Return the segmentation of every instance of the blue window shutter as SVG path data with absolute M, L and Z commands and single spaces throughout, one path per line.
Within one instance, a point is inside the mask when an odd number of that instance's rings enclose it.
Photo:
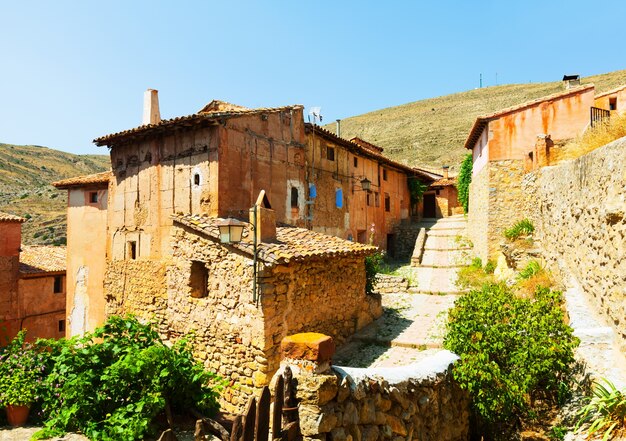
M 343 206 L 343 195 L 342 190 L 341 188 L 337 188 L 335 193 L 336 199 L 336 207 L 338 208 L 342 208 Z
M 313 184 L 309 184 L 309 198 L 312 199 L 316 198 L 316 186 Z

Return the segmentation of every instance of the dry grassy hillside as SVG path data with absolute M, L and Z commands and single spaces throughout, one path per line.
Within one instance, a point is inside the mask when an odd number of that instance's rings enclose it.
M 357 136 L 381 146 L 385 148 L 385 154 L 400 162 L 411 165 L 423 165 L 437 168 L 446 163 L 457 168 L 465 153 L 464 142 L 474 121 L 477 116 L 515 105 L 563 90 L 562 82 L 505 85 L 483 88 L 414 102 L 344 119 L 341 123 L 342 137 L 349 138 Z M 583 84 L 595 83 L 597 92 L 605 91 L 626 83 L 626 70 L 582 78 Z M 334 133 L 335 123 L 325 126 Z
M 22 216 L 29 219 L 23 226 L 23 244 L 63 244 L 66 236 L 66 214 L 67 198 L 66 191 L 60 191 L 49 185 L 52 182 L 60 179 L 103 171 L 109 168 L 109 157 L 105 155 L 76 155 L 38 146 L 19 146 L 0 143 L 0 211 Z

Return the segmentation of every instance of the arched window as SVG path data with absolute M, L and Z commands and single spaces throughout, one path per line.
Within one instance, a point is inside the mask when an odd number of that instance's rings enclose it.
M 291 187 L 291 208 L 298 208 L 299 204 L 299 198 L 298 189 L 295 187 Z

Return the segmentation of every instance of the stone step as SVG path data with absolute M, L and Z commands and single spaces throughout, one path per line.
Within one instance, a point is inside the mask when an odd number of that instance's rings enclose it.
M 463 268 L 469 266 L 465 264 L 453 265 L 455 264 L 441 265 L 420 264 L 419 268 L 431 268 L 440 269 L 451 268 L 449 269 L 456 268 Z
M 449 251 L 461 251 L 470 250 L 473 248 L 469 247 L 457 247 L 443 248 L 429 247 L 425 247 L 423 252 L 430 251 L 442 251 L 440 252 Z
M 449 290 L 444 292 L 440 291 L 432 291 L 420 289 L 419 288 L 409 288 L 408 292 L 412 294 L 420 294 L 436 296 L 441 296 L 448 295 L 459 296 L 465 294 L 470 291 L 466 290 Z
M 383 337 L 355 335 L 352 340 L 355 341 L 389 347 L 398 347 L 416 349 L 437 349 L 444 348 L 440 342 L 427 339 L 409 340 L 400 340 L 394 339 L 390 340 Z

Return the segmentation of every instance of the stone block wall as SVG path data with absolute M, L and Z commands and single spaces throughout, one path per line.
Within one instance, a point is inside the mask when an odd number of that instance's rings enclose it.
M 400 261 L 410 261 L 418 235 L 420 231 L 420 226 L 417 224 L 401 224 L 396 226 L 394 232 L 396 236 L 396 254 L 395 258 Z
M 623 138 L 575 160 L 567 161 L 555 166 L 542 168 L 532 174 L 528 181 L 536 180 L 536 211 L 534 215 L 536 230 L 535 236 L 541 241 L 545 255 L 552 269 L 557 272 L 560 267 L 576 277 L 584 291 L 589 294 L 598 311 L 605 316 L 621 338 L 621 349 L 626 352 L 626 139 Z
M 376 277 L 376 281 L 374 287 L 374 291 L 381 294 L 406 292 L 409 287 L 409 283 L 407 279 L 401 276 L 397 276 L 384 274 L 378 274 Z
M 437 441 L 467 440 L 469 436 L 469 397 L 454 381 L 451 374 L 451 366 L 458 357 L 447 351 L 441 351 L 417 364 L 394 368 L 365 369 L 334 367 L 328 370 L 324 361 L 293 360 L 288 358 L 284 362 L 294 371 L 297 389 L 300 429 L 305 441 L 314 440 L 327 441 L 346 441 L 350 440 L 373 441 L 384 439 L 396 441 L 406 440 Z

